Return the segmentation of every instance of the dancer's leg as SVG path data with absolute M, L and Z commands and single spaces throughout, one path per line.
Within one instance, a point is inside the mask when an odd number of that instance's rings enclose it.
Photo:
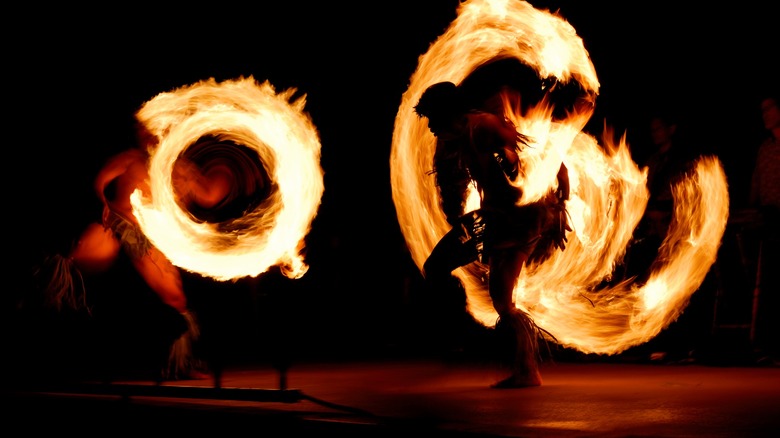
M 511 366 L 511 375 L 492 386 L 496 388 L 514 388 L 534 386 L 540 386 L 542 382 L 538 360 L 538 346 L 537 329 L 530 316 L 515 306 L 513 294 L 517 279 L 524 265 L 528 258 L 528 254 L 519 250 L 503 250 L 491 255 L 490 261 L 489 288 L 494 307 L 499 315 L 499 321 L 497 328 L 510 330 L 515 343 Z
M 194 359 L 193 350 L 193 344 L 200 336 L 199 327 L 194 315 L 188 308 L 187 299 L 183 288 L 181 274 L 177 267 L 155 247 L 151 247 L 147 253 L 141 257 L 133 258 L 133 265 L 146 282 L 159 297 L 163 303 L 178 311 L 187 323 L 187 329 L 174 343 L 171 347 L 167 365 L 162 378 L 174 379 L 205 378 L 208 376 L 200 370 L 205 366 Z

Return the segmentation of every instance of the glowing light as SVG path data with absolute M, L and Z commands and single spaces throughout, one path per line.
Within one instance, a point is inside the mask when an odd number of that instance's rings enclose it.
M 524 113 L 506 108 L 504 114 L 535 142 L 524 150 L 523 203 L 532 202 L 554 185 L 557 169 L 563 162 L 569 170 L 571 197 L 567 204 L 573 226 L 566 248 L 543 263 L 524 268 L 514 292 L 516 305 L 527 311 L 559 344 L 588 353 L 614 354 L 651 339 L 678 317 L 714 262 L 728 218 L 728 194 L 725 174 L 717 158 L 700 157 L 691 176 L 674 187 L 675 218 L 646 283 L 639 284 L 630 279 L 615 285 L 608 281 L 621 260 L 647 204 L 646 172 L 633 162 L 624 136 L 615 142 L 613 133 L 605 128 L 603 145 L 582 130 L 593 113 L 593 105 L 577 105 L 567 110 L 565 117 L 553 117 L 555 103 L 545 98 Z M 459 4 L 457 17 L 421 58 L 396 115 L 390 163 L 392 192 L 401 229 L 414 262 L 420 269 L 430 252 L 449 227 L 439 205 L 438 194 L 431 171 L 435 140 L 424 120 L 417 117 L 413 107 L 427 87 L 439 81 L 461 82 L 480 66 L 497 59 L 513 58 L 534 69 L 541 80 L 552 79 L 562 84 L 577 82 L 585 103 L 594 102 L 600 86 L 593 64 L 574 28 L 560 16 L 516 0 L 468 0 Z M 454 271 L 466 289 L 468 310 L 482 325 L 493 326 L 497 318 L 487 290 L 482 269 L 473 263 Z
M 317 130 L 304 110 L 305 96 L 290 101 L 296 90 L 292 89 L 277 93 L 269 82 L 259 83 L 250 77 L 218 83 L 213 78 L 155 96 L 138 111 L 138 118 L 160 142 L 151 153 L 150 170 L 151 195 L 147 200 L 137 190 L 131 198 L 135 214 L 146 236 L 178 267 L 220 280 L 231 280 L 263 273 L 273 266 L 279 266 L 291 279 L 304 275 L 308 268 L 302 255 L 303 241 L 318 210 L 323 192 L 323 174 L 320 164 L 320 144 Z M 205 137 L 217 139 L 220 148 L 231 149 L 227 145 L 245 148 L 250 153 L 217 152 L 219 159 L 235 165 L 234 185 L 240 186 L 242 177 L 252 183 L 252 162 L 256 162 L 254 173 L 266 175 L 271 185 L 265 197 L 250 205 L 239 215 L 214 222 L 200 220 L 178 204 L 172 182 L 174 164 L 178 157 Z M 237 161 L 234 156 L 248 156 Z

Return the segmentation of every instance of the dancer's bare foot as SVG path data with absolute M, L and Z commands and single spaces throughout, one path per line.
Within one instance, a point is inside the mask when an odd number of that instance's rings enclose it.
M 491 388 L 498 389 L 506 389 L 530 387 L 541 386 L 542 382 L 541 374 L 537 371 L 527 374 L 514 374 L 492 385 Z

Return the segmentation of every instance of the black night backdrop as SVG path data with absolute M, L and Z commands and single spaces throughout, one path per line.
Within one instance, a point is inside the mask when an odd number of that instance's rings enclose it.
M 219 284 L 186 274 L 184 283 L 203 322 L 204 335 L 212 337 L 226 360 L 294 358 L 311 352 L 348 355 L 407 348 L 426 348 L 436 337 L 425 333 L 441 318 L 420 285 L 420 276 L 404 245 L 391 200 L 389 162 L 394 117 L 419 58 L 456 16 L 458 0 L 367 2 L 234 2 L 164 11 L 138 6 L 128 11 L 58 5 L 41 11 L 28 6 L 17 12 L 7 11 L 6 20 L 17 24 L 14 31 L 4 29 L 5 111 L 5 219 L 7 239 L 5 304 L 13 308 L 17 293 L 29 286 L 32 267 L 45 254 L 67 248 L 86 224 L 99 218 L 101 207 L 92 190 L 92 179 L 106 158 L 133 145 L 133 112 L 157 94 L 210 78 L 221 80 L 252 76 L 259 81 L 268 81 L 279 91 L 293 87 L 306 96 L 306 110 L 319 131 L 325 189 L 322 203 L 307 240 L 309 272 L 300 280 L 288 280 L 273 272 L 257 278 Z M 717 153 L 725 164 L 734 207 L 745 201 L 747 180 L 762 132 L 755 91 L 765 80 L 776 80 L 777 21 L 766 2 L 677 2 L 533 1 L 538 8 L 556 10 L 576 28 L 592 58 L 602 86 L 590 128 L 597 137 L 605 123 L 626 134 L 638 160 L 645 155 L 647 115 L 655 105 L 677 109 L 703 152 Z M 154 337 L 152 327 L 163 319 L 130 267 L 119 265 L 96 284 L 94 293 L 112 295 L 108 305 L 115 318 L 140 337 Z M 137 343 L 128 334 L 122 342 Z

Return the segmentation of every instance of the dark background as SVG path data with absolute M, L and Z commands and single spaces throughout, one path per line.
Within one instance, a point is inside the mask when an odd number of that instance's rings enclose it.
M 394 118 L 418 59 L 456 16 L 458 1 L 294 2 L 227 3 L 167 10 L 118 4 L 111 9 L 56 6 L 41 10 L 28 6 L 6 13 L 15 30 L 4 29 L 6 97 L 5 193 L 11 196 L 4 209 L 10 246 L 7 276 L 11 298 L 24 292 L 35 264 L 48 253 L 66 250 L 87 223 L 99 218 L 100 207 L 92 191 L 92 179 L 106 158 L 133 145 L 133 114 L 143 103 L 160 93 L 212 77 L 220 81 L 250 75 L 259 81 L 268 80 L 278 91 L 293 88 L 306 95 L 306 109 L 319 131 L 326 190 L 308 241 L 310 271 L 302 280 L 290 281 L 271 272 L 258 278 L 217 284 L 185 273 L 185 280 L 193 305 L 203 316 L 205 329 L 226 356 L 251 356 L 267 347 L 352 353 L 428 339 L 418 330 L 433 316 L 422 302 L 419 275 L 408 254 L 397 224 L 389 183 L 389 161 Z M 626 133 L 639 163 L 647 153 L 646 120 L 653 107 L 672 108 L 681 115 L 687 133 L 702 152 L 718 154 L 726 167 L 734 209 L 743 204 L 755 152 L 763 134 L 755 93 L 765 80 L 776 78 L 777 21 L 766 2 L 747 1 L 717 5 L 710 2 L 680 2 L 534 1 L 536 7 L 558 11 L 576 28 L 593 60 L 602 85 L 590 131 L 598 137 L 604 124 Z M 128 325 L 140 331 L 154 297 L 138 300 L 138 294 L 149 294 L 122 262 L 94 285 Z

